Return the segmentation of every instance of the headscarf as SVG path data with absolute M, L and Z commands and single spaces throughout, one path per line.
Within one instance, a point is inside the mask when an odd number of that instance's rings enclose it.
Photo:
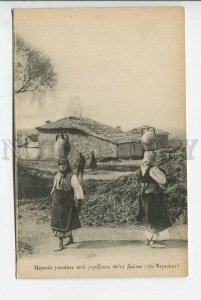
M 61 172 L 64 176 L 64 178 L 67 174 L 72 172 L 72 171 L 69 160 L 67 159 L 60 158 L 58 161 L 58 166 L 63 165 L 67 166 L 66 167 L 66 169 L 63 173 L 61 170 Z
M 68 159 L 60 158 L 59 158 L 58 162 L 58 166 L 62 165 L 66 165 L 66 167 L 69 163 L 69 160 Z
M 153 151 L 145 151 L 144 154 L 143 160 L 143 164 L 147 165 L 148 164 L 154 165 L 153 164 L 155 161 L 156 157 L 156 153 Z
M 141 167 L 141 171 L 143 175 L 144 175 L 146 171 L 149 166 L 153 166 L 156 158 L 156 153 L 153 151 L 146 151 L 145 150 L 144 155 Z

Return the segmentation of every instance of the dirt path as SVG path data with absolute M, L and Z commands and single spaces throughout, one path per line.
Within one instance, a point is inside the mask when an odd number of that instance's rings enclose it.
M 85 252 L 86 255 L 92 253 L 97 250 L 111 248 L 118 248 L 129 249 L 135 252 L 141 251 L 146 248 L 144 241 L 144 233 L 143 229 L 137 226 L 135 226 L 128 228 L 107 228 L 109 227 L 101 228 L 83 228 L 74 232 L 74 245 L 70 245 L 63 250 L 58 255 L 64 256 L 70 252 L 71 254 L 73 249 L 77 250 L 79 256 Z M 26 227 L 24 234 L 30 237 L 30 242 L 33 246 L 33 255 L 49 255 L 53 253 L 58 244 L 58 239 L 51 236 L 51 232 L 48 224 L 44 224 L 43 226 L 36 225 L 34 229 L 35 229 L 33 233 L 28 232 L 28 227 Z M 168 252 L 172 251 L 172 249 L 182 248 L 186 248 L 187 244 L 186 241 L 185 228 L 182 226 L 171 228 L 170 233 L 170 240 L 166 241 L 163 241 L 163 244 L 167 246 Z M 151 249 L 151 252 L 156 250 Z M 134 249 L 135 246 L 138 249 Z M 148 248 L 149 252 L 150 250 L 149 246 Z M 33 231 L 33 225 L 32 228 Z
M 154 249 L 145 245 L 145 239 L 143 227 L 136 225 L 132 226 L 109 228 L 111 227 L 87 227 L 74 231 L 73 237 L 75 243 L 58 252 L 53 251 L 58 245 L 58 239 L 51 235 L 50 222 L 49 215 L 45 209 L 38 211 L 36 207 L 29 203 L 20 205 L 19 210 L 19 218 L 18 227 L 19 233 L 18 237 L 19 241 L 19 256 L 17 261 L 18 269 L 18 276 L 21 278 L 27 278 L 84 277 L 118 277 L 123 275 L 127 277 L 140 276 L 152 276 L 148 268 L 154 268 L 154 276 L 169 276 L 168 269 L 158 268 L 158 265 L 174 266 L 173 276 L 179 276 L 187 274 L 187 225 L 174 226 L 169 231 L 170 239 L 162 243 L 167 247 L 163 249 Z M 45 267 L 51 267 L 54 271 L 49 272 Z M 110 269 L 99 269 L 102 266 Z M 115 273 L 112 271 L 115 267 Z
M 38 255 L 51 254 L 56 247 L 59 239 L 53 237 L 51 233 L 50 222 L 50 212 L 44 209 L 37 211 L 37 206 L 30 203 L 20 205 L 19 210 L 19 220 L 18 224 L 19 238 L 19 242 L 21 243 L 20 256 L 33 255 Z M 131 226 L 119 227 L 112 228 L 108 227 L 86 227 L 75 231 L 74 234 L 75 245 L 68 246 L 66 250 L 62 251 L 60 255 L 65 255 L 66 251 L 72 250 L 74 248 L 82 252 L 83 249 L 89 249 L 114 248 L 123 247 L 132 248 L 136 245 L 140 247 L 144 248 L 144 242 L 145 238 L 142 226 L 136 225 Z M 165 242 L 168 248 L 186 247 L 186 238 L 187 225 L 179 225 L 173 227 L 169 230 L 170 240 Z
M 134 172 L 126 171 L 121 171 L 123 172 L 118 171 L 114 171 L 100 170 L 93 170 L 95 171 L 86 170 L 84 176 L 84 180 L 92 179 L 99 180 L 115 180 L 119 177 L 124 175 L 128 175 L 127 176 L 133 173 Z

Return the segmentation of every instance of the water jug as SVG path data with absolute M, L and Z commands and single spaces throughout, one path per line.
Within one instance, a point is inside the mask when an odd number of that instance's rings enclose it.
M 61 158 L 66 159 L 68 157 L 70 150 L 70 145 L 68 135 L 61 133 L 60 133 L 56 135 L 55 153 L 57 159 Z
M 141 143 L 144 149 L 147 150 L 155 150 L 156 148 L 157 143 L 156 139 L 155 130 L 153 127 L 148 127 L 150 128 L 142 128 L 142 134 Z

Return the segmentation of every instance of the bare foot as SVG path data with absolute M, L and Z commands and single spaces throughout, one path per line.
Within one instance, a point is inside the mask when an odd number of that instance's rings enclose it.
M 64 249 L 64 246 L 60 246 L 62 247 L 58 247 L 58 248 L 54 250 L 55 252 L 60 251 Z
M 69 239 L 64 245 L 65 246 L 67 246 L 74 243 L 73 240 L 72 236 L 71 238 L 70 236 Z
M 150 247 L 153 248 L 166 248 L 166 246 L 161 244 L 159 244 L 154 241 L 150 241 Z

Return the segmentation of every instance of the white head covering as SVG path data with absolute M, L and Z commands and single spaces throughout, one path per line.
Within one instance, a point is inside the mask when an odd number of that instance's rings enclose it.
M 148 167 L 151 166 L 149 175 L 157 182 L 160 184 L 165 184 L 166 182 L 166 177 L 164 173 L 157 167 L 154 166 L 154 163 L 156 159 L 156 152 L 152 151 L 146 151 L 144 154 L 143 161 L 141 167 L 141 171 L 143 176 L 144 175 Z
M 151 166 L 149 165 L 153 166 L 156 158 L 156 153 L 153 151 L 145 151 L 141 167 L 141 171 L 143 175 L 144 175 L 144 174 L 146 171 L 148 166 Z
M 145 151 L 143 159 L 143 163 L 146 164 L 153 164 L 155 161 L 156 157 L 156 153 L 153 151 Z

